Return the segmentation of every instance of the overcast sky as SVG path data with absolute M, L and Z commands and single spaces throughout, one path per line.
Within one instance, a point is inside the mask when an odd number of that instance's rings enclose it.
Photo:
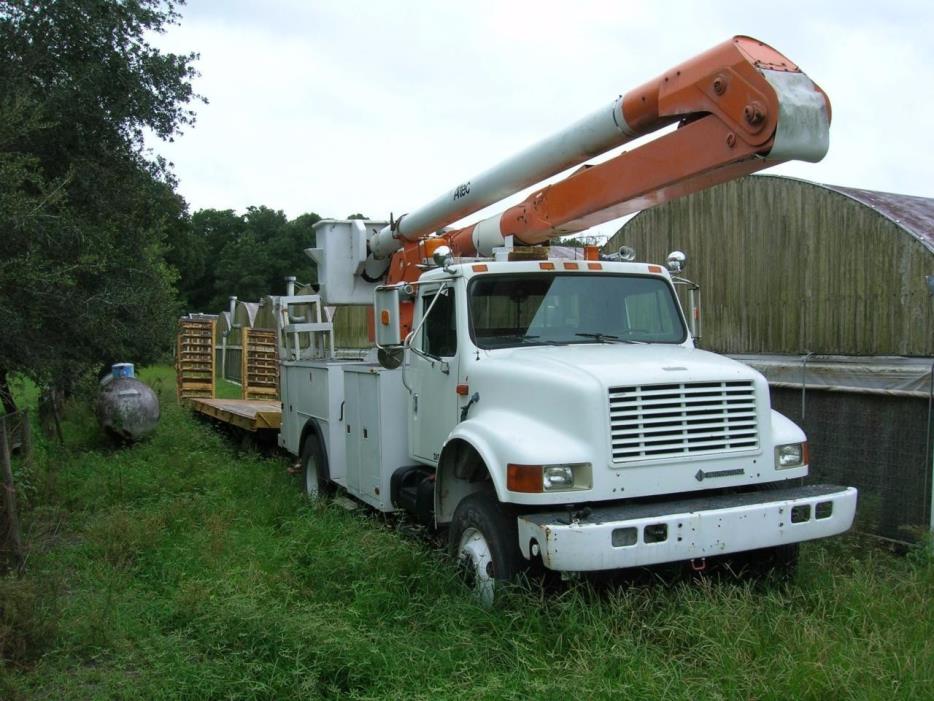
M 673 66 L 735 34 L 747 34 L 770 44 L 795 62 L 829 94 L 833 107 L 830 152 L 820 164 L 790 163 L 766 171 L 826 183 L 932 197 L 934 193 L 934 137 L 934 3 L 927 1 L 780 2 L 514 1 L 264 0 L 190 0 L 181 23 L 155 42 L 164 50 L 200 52 L 195 89 L 210 101 L 196 106 L 198 122 L 173 143 L 153 146 L 173 163 L 180 190 L 194 211 L 205 207 L 242 211 L 253 204 L 284 210 L 290 218 L 311 210 L 327 217 L 343 217 L 358 211 L 377 219 L 411 210 Z M 610 234 L 616 227 L 610 223 L 593 233 Z

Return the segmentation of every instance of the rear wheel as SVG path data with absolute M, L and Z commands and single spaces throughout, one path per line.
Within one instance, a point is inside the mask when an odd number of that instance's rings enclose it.
M 333 486 L 330 480 L 327 462 L 317 436 L 311 434 L 306 440 L 302 449 L 301 460 L 305 491 L 311 498 L 333 494 Z
M 481 603 L 487 606 L 492 605 L 497 588 L 513 579 L 521 568 L 522 557 L 518 547 L 516 518 L 490 494 L 483 492 L 473 494 L 462 500 L 455 511 L 450 528 L 449 551 L 462 571 L 467 582 Z

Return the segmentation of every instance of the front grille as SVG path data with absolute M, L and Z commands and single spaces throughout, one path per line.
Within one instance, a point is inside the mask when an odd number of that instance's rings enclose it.
M 618 463 L 687 456 L 748 451 L 758 448 L 755 390 L 753 381 L 726 381 L 693 383 L 616 387 L 609 390 L 612 462 Z

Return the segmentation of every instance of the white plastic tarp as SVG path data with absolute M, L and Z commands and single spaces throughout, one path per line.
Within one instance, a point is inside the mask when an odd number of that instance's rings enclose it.
M 902 396 L 929 397 L 931 390 L 931 375 L 934 358 L 885 356 L 850 356 L 806 355 L 796 356 L 782 355 L 744 354 L 731 357 L 752 367 L 764 375 L 772 386 L 820 388 L 841 391 L 876 393 L 885 393 Z

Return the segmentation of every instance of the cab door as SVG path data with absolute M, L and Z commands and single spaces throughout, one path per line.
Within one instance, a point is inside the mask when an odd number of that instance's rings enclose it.
M 405 378 L 411 390 L 409 397 L 409 437 L 412 456 L 437 465 L 443 443 L 457 422 L 458 400 L 456 389 L 458 382 L 458 344 L 456 291 L 449 282 L 420 285 L 416 319 L 420 319 L 427 311 L 427 316 L 410 344 Z

